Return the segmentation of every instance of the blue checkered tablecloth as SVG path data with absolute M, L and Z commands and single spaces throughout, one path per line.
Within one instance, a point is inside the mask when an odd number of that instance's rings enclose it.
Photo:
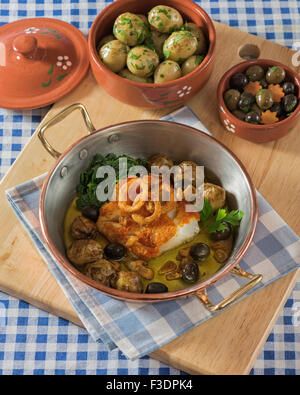
M 96 344 L 86 331 L 64 320 L 51 315 L 0 292 L 0 374 L 182 374 L 177 370 L 169 367 L 146 356 L 135 361 L 128 361 L 120 351 L 112 351 L 108 352 L 104 344 Z M 300 49 L 300 4 L 298 0 L 207 0 L 198 2 L 215 20 L 291 47 Z M 300 283 L 297 283 L 250 374 L 300 374 Z M 87 34 L 93 19 L 109 1 L 55 0 L 0 0 L 0 25 L 20 18 L 45 16 L 59 18 L 71 23 Z M 0 178 L 4 175 L 30 137 L 49 108 L 29 111 L 9 111 L 0 109 Z

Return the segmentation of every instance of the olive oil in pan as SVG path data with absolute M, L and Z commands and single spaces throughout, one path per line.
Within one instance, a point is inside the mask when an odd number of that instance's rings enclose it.
M 212 244 L 208 233 L 202 230 L 192 241 L 187 243 L 172 250 L 166 252 L 156 258 L 149 260 L 149 266 L 154 270 L 154 277 L 151 281 L 143 279 L 144 290 L 149 282 L 159 282 L 165 284 L 168 288 L 169 291 L 177 291 L 193 285 L 194 284 L 186 284 L 182 279 L 174 280 L 166 280 L 165 274 L 158 274 L 159 269 L 168 261 L 174 261 L 178 267 L 179 263 L 176 258 L 180 249 L 188 247 L 200 242 L 204 243 L 210 246 Z M 67 249 L 73 241 L 70 231 L 71 225 L 75 218 L 81 215 L 81 211 L 77 209 L 76 204 L 77 196 L 72 201 L 66 213 L 64 223 L 64 242 Z M 222 265 L 215 260 L 211 252 L 209 256 L 205 261 L 198 264 L 199 268 L 200 276 L 199 282 L 204 281 L 216 273 L 222 266 Z M 99 233 L 96 239 L 102 246 L 104 248 L 108 242 L 106 238 Z M 128 268 L 120 261 L 122 270 L 128 271 Z M 79 271 L 83 272 L 83 267 L 75 265 Z
M 189 247 L 196 243 L 204 243 L 210 246 L 211 242 L 209 236 L 206 232 L 202 231 L 191 241 L 185 244 L 176 248 L 166 252 L 156 258 L 149 260 L 149 266 L 153 269 L 154 273 L 154 277 L 151 281 L 143 280 L 143 284 L 146 286 L 149 282 L 160 282 L 166 285 L 169 291 L 177 291 L 191 286 L 194 284 L 186 284 L 182 279 L 174 280 L 166 280 L 165 274 L 158 274 L 159 269 L 168 261 L 174 261 L 178 265 L 179 263 L 176 258 L 180 249 Z M 222 265 L 215 260 L 211 252 L 209 256 L 205 261 L 198 264 L 200 275 L 199 282 L 203 281 L 207 279 L 217 272 L 222 266 Z

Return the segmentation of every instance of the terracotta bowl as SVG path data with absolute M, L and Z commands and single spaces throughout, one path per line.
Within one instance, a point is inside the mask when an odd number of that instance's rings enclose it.
M 196 94 L 205 84 L 208 80 L 212 71 L 215 55 L 216 35 L 213 23 L 205 11 L 191 0 L 117 0 L 105 8 L 96 18 L 91 28 L 88 41 L 91 67 L 96 80 L 110 95 L 121 101 L 131 105 L 145 108 L 154 109 L 177 106 L 182 104 Z M 182 15 L 185 20 L 191 21 L 202 27 L 210 44 L 207 55 L 199 67 L 189 74 L 176 80 L 161 84 L 150 84 L 134 82 L 123 78 L 112 72 L 103 65 L 99 58 L 96 46 L 100 39 L 106 35 L 111 34 L 114 21 L 120 13 L 131 12 L 139 14 L 145 14 L 153 7 L 161 4 L 168 5 L 178 10 Z
M 262 143 L 276 140 L 285 136 L 293 130 L 300 117 L 300 80 L 298 75 L 291 69 L 285 65 L 273 60 L 259 59 L 254 59 L 237 64 L 230 69 L 224 74 L 219 83 L 217 92 L 218 102 L 218 109 L 221 122 L 228 131 L 240 137 L 256 143 Z M 272 66 L 281 66 L 286 72 L 286 80 L 294 83 L 297 88 L 298 105 L 292 114 L 285 119 L 276 123 L 267 125 L 257 125 L 248 123 L 240 120 L 231 113 L 227 108 L 223 98 L 223 94 L 230 87 L 229 83 L 231 76 L 237 73 L 244 72 L 250 65 L 259 65 L 266 70 Z

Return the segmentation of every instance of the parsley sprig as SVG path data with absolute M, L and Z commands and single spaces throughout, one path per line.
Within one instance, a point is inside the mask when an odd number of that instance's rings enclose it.
M 202 223 L 209 233 L 213 233 L 217 231 L 225 230 L 227 228 L 225 223 L 229 223 L 233 226 L 239 226 L 240 222 L 244 215 L 243 211 L 237 210 L 233 210 L 229 212 L 226 208 L 222 208 L 217 211 L 216 215 L 213 215 L 213 210 L 209 201 L 206 197 L 204 200 L 204 205 L 202 210 L 200 213 L 200 222 Z

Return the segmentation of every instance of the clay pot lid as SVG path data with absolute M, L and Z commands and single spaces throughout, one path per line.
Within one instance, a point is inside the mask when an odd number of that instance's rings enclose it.
M 29 18 L 10 23 L 0 27 L 0 107 L 15 109 L 29 109 L 41 107 L 51 104 L 67 94 L 78 85 L 85 75 L 89 66 L 87 40 L 78 29 L 67 23 L 59 20 L 47 18 Z

